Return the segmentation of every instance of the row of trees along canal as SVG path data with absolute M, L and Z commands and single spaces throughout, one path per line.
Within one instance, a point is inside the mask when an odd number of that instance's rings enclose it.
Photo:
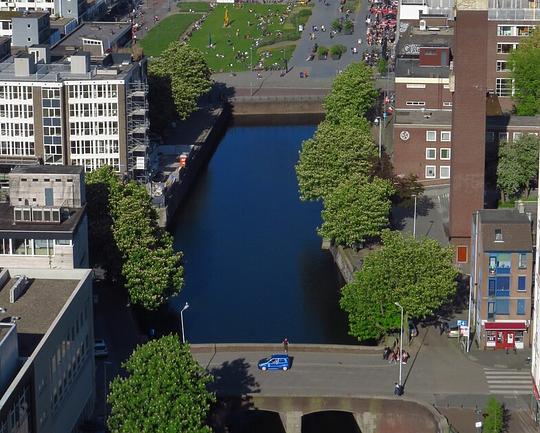
M 444 305 L 451 302 L 455 296 L 457 271 L 453 264 L 453 252 L 451 248 L 441 246 L 437 241 L 425 238 L 417 240 L 400 232 L 387 230 L 390 225 L 389 217 L 392 206 L 409 201 L 413 194 L 421 194 L 422 188 L 413 176 L 402 178 L 395 176 L 389 158 L 385 155 L 379 156 L 371 132 L 371 126 L 366 117 L 376 102 L 378 93 L 374 88 L 371 69 L 361 63 L 352 64 L 335 79 L 331 92 L 325 101 L 326 118 L 319 125 L 312 139 L 304 141 L 296 169 L 302 200 L 323 200 L 322 223 L 318 230 L 320 235 L 336 244 L 351 247 L 367 244 L 381 244 L 366 256 L 362 267 L 355 275 L 354 280 L 342 288 L 341 307 L 348 313 L 350 334 L 361 341 L 372 340 L 377 341 L 400 327 L 400 311 L 394 302 L 400 302 L 410 319 L 421 319 L 433 314 Z

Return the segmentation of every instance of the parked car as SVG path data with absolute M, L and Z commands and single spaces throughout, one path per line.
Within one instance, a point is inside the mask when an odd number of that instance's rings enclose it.
M 270 357 L 261 359 L 258 363 L 258 368 L 264 371 L 269 370 L 282 370 L 287 371 L 290 367 L 290 357 L 286 354 L 272 354 Z
M 443 323 L 444 328 L 446 334 L 448 338 L 458 338 L 460 335 L 460 329 L 457 323 L 457 320 L 450 320 L 452 321 L 447 321 Z
M 108 355 L 108 349 L 106 344 L 104 340 L 102 339 L 97 339 L 95 340 L 94 349 L 95 357 L 107 357 Z

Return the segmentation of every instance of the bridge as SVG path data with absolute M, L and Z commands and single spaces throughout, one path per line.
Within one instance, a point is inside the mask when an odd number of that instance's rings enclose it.
M 403 365 L 404 397 L 393 396 L 394 386 L 398 380 L 399 364 L 390 364 L 382 359 L 382 347 L 372 347 L 332 345 L 311 345 L 289 344 L 289 354 L 293 360 L 290 371 L 259 371 L 256 362 L 269 354 L 283 352 L 281 344 L 192 344 L 191 349 L 194 356 L 214 377 L 213 390 L 221 397 L 242 398 L 242 404 L 235 406 L 240 410 L 255 409 L 278 413 L 286 433 L 300 433 L 302 421 L 306 416 L 322 411 L 335 411 L 351 414 L 362 433 L 395 432 L 398 424 L 400 432 L 445 432 L 445 419 L 434 409 L 483 407 L 492 392 L 512 411 L 527 411 L 530 393 L 523 389 L 523 375 L 527 374 L 528 366 L 505 369 L 505 376 L 517 375 L 515 389 L 511 378 L 507 380 L 502 391 L 493 390 L 492 384 L 488 383 L 491 370 L 463 355 L 457 348 L 456 341 L 439 335 L 433 328 L 421 330 L 420 335 L 406 350 L 412 355 L 407 365 Z M 408 430 L 407 424 L 417 429 Z M 418 423 L 425 427 L 418 430 Z

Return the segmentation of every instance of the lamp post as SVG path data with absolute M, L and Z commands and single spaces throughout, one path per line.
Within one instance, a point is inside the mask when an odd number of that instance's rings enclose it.
M 417 194 L 413 194 L 414 200 L 414 205 L 413 224 L 413 238 L 416 238 L 416 223 L 417 205 Z
M 103 411 L 105 423 L 106 422 L 107 416 L 107 393 L 108 389 L 107 376 L 107 367 L 108 365 L 112 365 L 112 362 L 106 361 L 104 361 L 104 388 L 104 396 L 103 394 L 104 402 L 104 413 Z
M 378 122 L 379 126 L 378 148 L 378 155 L 380 159 L 382 155 L 382 126 L 383 120 L 381 117 L 377 117 L 374 119 Z
M 185 310 L 189 308 L 189 304 L 186 302 L 184 306 L 180 311 L 181 322 L 182 332 L 182 343 L 185 343 L 185 335 L 184 328 L 183 313 Z
M 250 96 L 253 96 L 253 79 L 252 75 L 253 69 L 253 46 L 250 46 L 250 87 Z
M 395 302 L 395 305 L 399 307 L 401 311 L 401 317 L 400 338 L 400 347 L 399 368 L 399 381 L 398 383 L 400 387 L 400 392 L 402 389 L 402 370 L 403 348 L 403 329 L 404 313 L 404 309 L 400 304 L 399 302 Z

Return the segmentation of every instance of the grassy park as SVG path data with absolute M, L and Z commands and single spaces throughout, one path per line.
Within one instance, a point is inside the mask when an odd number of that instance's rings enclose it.
M 283 5 L 253 4 L 230 6 L 218 5 L 207 17 L 200 30 L 194 32 L 188 44 L 201 50 L 205 55 L 211 69 L 215 72 L 244 71 L 249 70 L 252 63 L 254 68 L 260 68 L 280 61 L 284 54 L 290 58 L 294 49 L 294 44 L 287 44 L 286 41 L 297 41 L 301 35 L 298 29 L 298 24 L 305 24 L 311 14 L 311 8 L 298 6 L 294 7 Z M 226 8 L 229 20 L 228 26 L 223 26 Z M 263 55 L 269 51 L 270 57 Z
M 180 37 L 194 21 L 200 18 L 200 14 L 177 14 L 171 15 L 161 20 L 159 24 L 151 29 L 145 37 L 139 42 L 147 56 L 159 56 L 160 54 L 171 42 L 179 40 Z
M 185 12 L 192 13 L 194 12 L 199 13 L 203 13 L 210 12 L 211 8 L 210 3 L 204 2 L 179 2 L 178 4 L 177 2 L 178 11 L 181 12 Z

